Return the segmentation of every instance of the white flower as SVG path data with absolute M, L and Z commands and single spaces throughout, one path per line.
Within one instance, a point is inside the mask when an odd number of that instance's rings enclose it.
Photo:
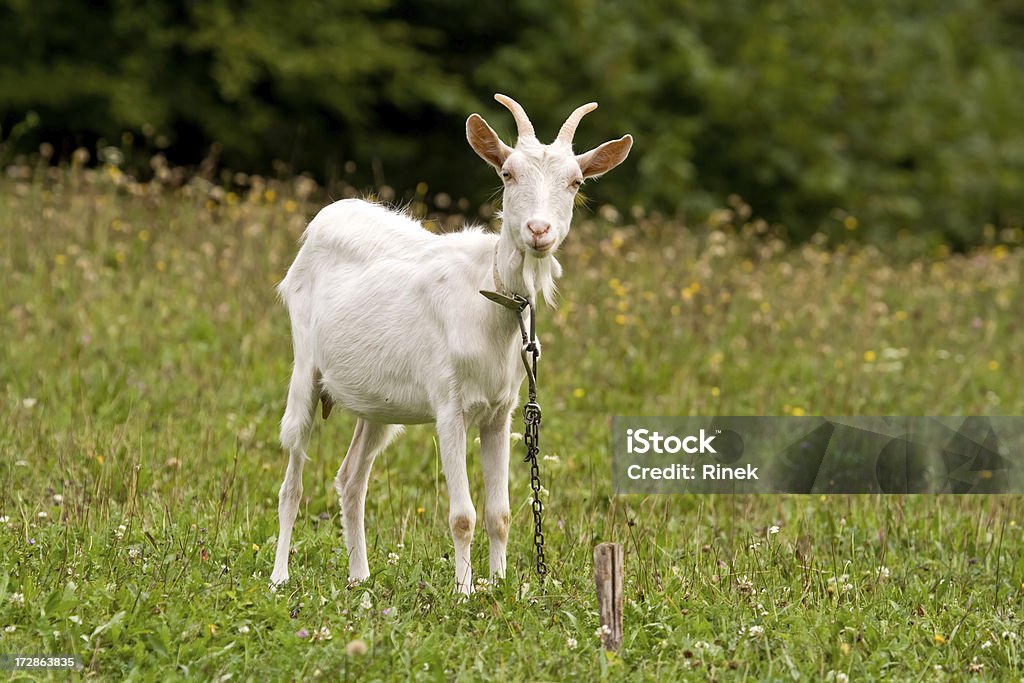
M 608 625 L 601 625 L 595 632 L 595 636 L 600 637 L 611 635 L 612 631 Z
M 885 566 L 879 566 L 877 570 L 877 575 L 880 580 L 888 579 L 890 575 L 890 570 Z
M 1017 633 L 1009 631 L 1003 631 L 1001 634 L 1001 638 L 1005 640 L 1016 641 L 1019 637 Z
M 388 554 L 387 561 L 387 565 L 395 565 L 399 561 L 400 557 L 397 553 L 392 552 Z
M 7 524 L 10 518 L 6 515 L 0 515 L 0 524 Z
M 524 582 L 520 587 L 518 594 L 520 600 L 524 598 L 528 594 L 530 590 L 530 583 Z
M 4 630 L 8 633 L 12 633 L 16 631 L 17 629 L 18 628 L 14 625 L 7 625 Z
M 140 553 L 139 549 L 134 546 L 128 549 L 128 557 L 131 559 L 135 559 L 139 557 Z
M 363 594 L 362 599 L 361 597 L 360 607 L 365 610 L 371 610 L 373 606 L 372 598 L 368 592 Z
M 576 639 L 572 637 L 568 637 L 566 643 L 568 648 L 571 650 L 575 649 L 579 645 Z
M 40 519 L 48 517 L 48 513 L 44 511 L 40 511 L 37 515 Z
M 58 505 L 62 504 L 63 500 L 63 495 L 58 493 L 52 496 L 52 499 L 54 503 Z
M 14 605 L 19 606 L 24 606 L 25 602 L 23 593 L 17 592 L 11 595 L 10 600 Z
M 240 634 L 248 634 L 250 631 L 250 627 L 247 625 L 241 625 L 238 630 Z
M 127 527 L 123 524 L 119 525 L 115 533 L 117 540 L 122 540 L 127 529 Z
M 331 633 L 328 627 L 324 626 L 314 632 L 311 637 L 311 642 L 316 642 L 328 640 L 332 639 Z
M 73 623 L 81 625 L 80 624 L 82 623 L 82 619 L 80 616 L 76 615 L 70 615 L 67 619 Z
M 36 398 L 30 398 L 26 398 L 22 400 L 22 404 L 24 408 L 30 409 L 34 407 L 38 402 Z
M 544 455 L 543 458 L 544 461 L 556 462 L 560 462 L 560 457 L 557 455 Z
M 991 648 L 993 644 L 991 640 L 987 640 L 981 644 L 980 649 L 985 650 Z
M 848 683 L 850 677 L 844 672 L 840 672 L 836 674 L 835 679 L 836 683 Z
M 778 534 L 780 531 L 780 527 L 777 525 L 773 525 L 768 528 L 768 534 L 771 535 Z
M 397 549 L 401 550 L 405 548 L 405 547 L 404 543 L 397 543 L 396 546 Z
M 764 634 L 764 630 L 763 626 L 759 625 L 754 625 L 746 628 L 746 635 L 751 638 L 756 638 L 761 636 Z

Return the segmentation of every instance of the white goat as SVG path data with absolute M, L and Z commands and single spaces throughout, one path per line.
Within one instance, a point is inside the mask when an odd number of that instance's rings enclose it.
M 480 296 L 480 290 L 516 293 L 534 301 L 540 292 L 550 303 L 561 268 L 553 255 L 569 231 L 574 199 L 584 179 L 602 174 L 625 160 L 633 141 L 628 135 L 576 156 L 570 147 L 579 120 L 598 105 L 591 103 L 574 110 L 551 145 L 540 144 L 521 105 L 501 94 L 494 98 L 512 112 L 519 132 L 515 149 L 508 147 L 477 113 L 467 118 L 467 138 L 474 151 L 497 170 L 504 184 L 501 234 L 495 235 L 476 228 L 437 236 L 406 216 L 361 200 L 341 200 L 322 209 L 306 229 L 299 252 L 278 290 L 291 315 L 294 367 L 281 428 L 281 443 L 291 454 L 279 497 L 280 530 L 271 582 L 276 585 L 286 581 L 290 539 L 302 491 L 302 468 L 317 401 L 322 401 L 325 418 L 335 402 L 357 416 L 354 436 L 336 477 L 352 582 L 369 578 L 364 531 L 365 498 L 372 462 L 404 425 L 435 422 L 450 501 L 449 522 L 455 549 L 455 578 L 458 591 L 472 592 L 470 547 L 476 521 L 466 469 L 467 429 L 479 426 L 486 499 L 485 525 L 490 542 L 490 578 L 505 577 L 509 521 L 508 474 L 511 417 L 525 373 L 520 356 L 521 341 L 516 314 Z

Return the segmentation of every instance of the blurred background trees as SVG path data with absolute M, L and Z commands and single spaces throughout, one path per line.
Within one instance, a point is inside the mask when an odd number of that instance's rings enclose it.
M 490 94 L 505 91 L 524 104 L 542 135 L 551 137 L 572 107 L 596 99 L 602 107 L 582 125 L 576 142 L 580 150 L 629 131 L 637 138 L 628 173 L 616 174 L 589 188 L 599 200 L 695 220 L 736 193 L 759 215 L 782 224 L 793 238 L 851 229 L 878 240 L 904 232 L 935 235 L 960 246 L 978 242 L 985 226 L 1020 226 L 1024 218 L 1024 6 L 1014 0 L 865 0 L 858 2 L 783 0 L 649 0 L 627 3 L 608 0 L 473 2 L 466 0 L 316 0 L 285 4 L 251 0 L 62 2 L 58 0 L 0 0 L 0 120 L 4 162 L 49 142 L 60 160 L 80 146 L 118 145 L 141 170 L 157 149 L 179 164 L 217 163 L 221 167 L 254 172 L 309 172 L 325 182 L 342 175 L 355 186 L 392 186 L 400 199 L 424 180 L 435 190 L 483 202 L 498 182 L 462 141 L 465 116 L 478 110 L 511 142 L 515 128 Z

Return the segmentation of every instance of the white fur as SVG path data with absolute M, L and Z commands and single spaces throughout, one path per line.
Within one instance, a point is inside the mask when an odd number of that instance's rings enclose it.
M 434 235 L 405 215 L 362 200 L 344 200 L 325 207 L 307 226 L 298 255 L 278 289 L 291 317 L 294 365 L 280 440 L 291 456 L 279 497 L 280 531 L 271 582 L 286 582 L 290 538 L 302 491 L 301 474 L 315 409 L 322 394 L 357 416 L 355 435 L 336 478 L 349 557 L 351 581 L 369 577 L 364 534 L 364 504 L 372 461 L 405 424 L 436 423 L 443 469 L 450 497 L 449 521 L 455 546 L 455 577 L 458 590 L 471 592 L 470 546 L 476 521 L 466 470 L 466 430 L 475 425 L 480 430 L 486 506 L 485 526 L 490 540 L 490 577 L 504 577 L 509 519 L 508 480 L 510 420 L 525 373 L 520 357 L 521 342 L 516 314 L 482 297 L 478 291 L 502 288 L 535 299 L 539 292 L 549 301 L 562 270 L 552 255 L 568 233 L 575 191 L 571 179 L 581 175 L 581 166 L 567 142 L 544 146 L 533 137 L 486 159 L 500 171 L 510 167 L 513 177 L 505 180 L 503 226 L 498 236 L 473 227 L 454 234 Z M 539 252 L 530 246 L 537 241 L 525 224 L 533 219 L 550 222 L 555 244 Z M 480 138 L 469 137 L 478 150 Z

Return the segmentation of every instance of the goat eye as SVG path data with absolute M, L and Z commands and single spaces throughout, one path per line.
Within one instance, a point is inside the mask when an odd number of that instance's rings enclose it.
M 583 179 L 579 178 L 575 179 L 571 182 L 571 187 L 574 189 L 578 189 L 582 186 L 583 182 Z
M 508 170 L 501 170 L 500 175 L 503 179 L 507 180 L 511 179 L 512 175 Z

